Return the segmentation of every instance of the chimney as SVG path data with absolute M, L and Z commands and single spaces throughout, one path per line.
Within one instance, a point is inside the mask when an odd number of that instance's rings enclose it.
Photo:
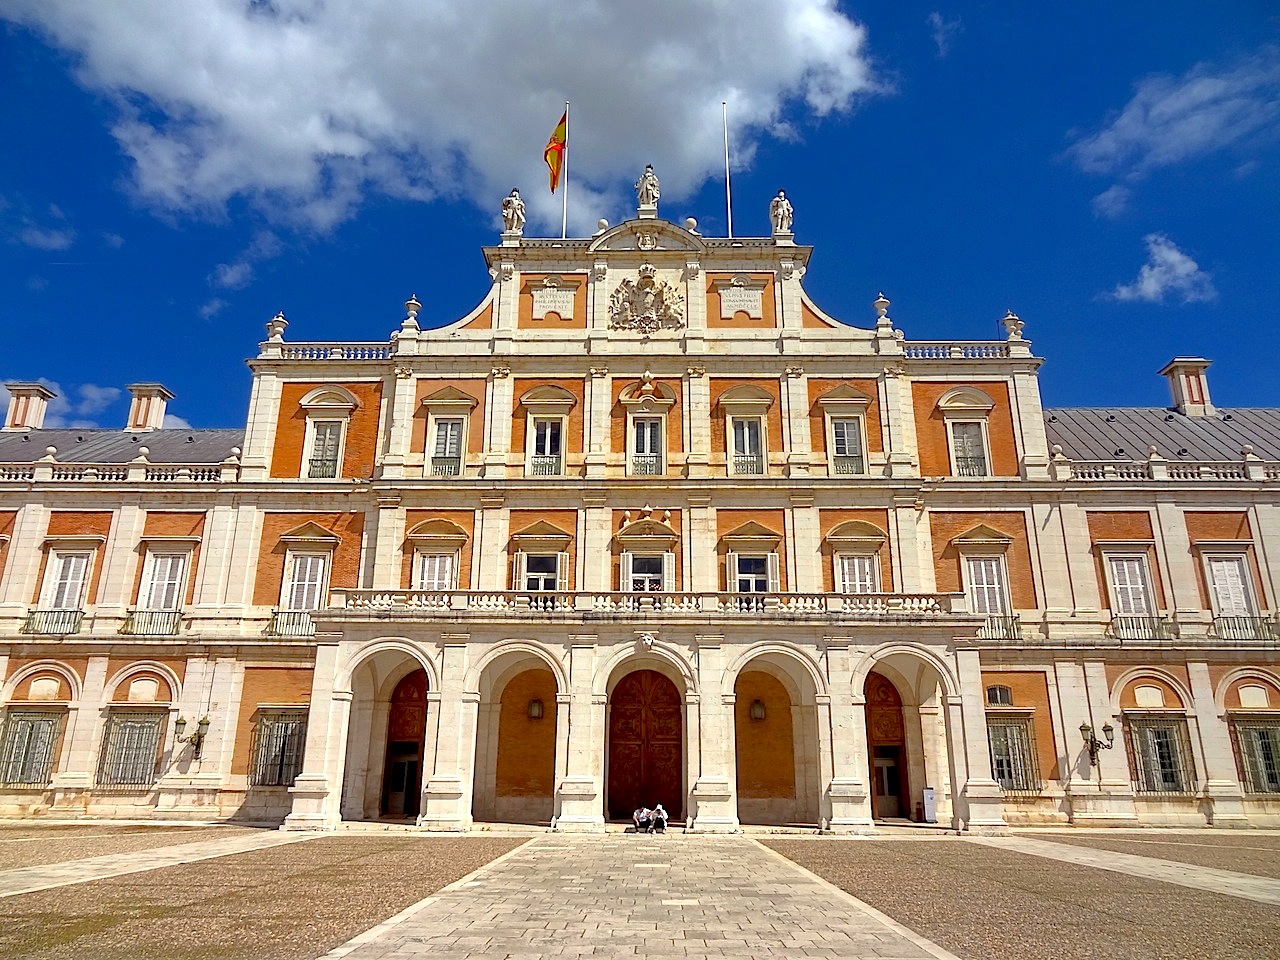
M 1169 379 L 1174 408 L 1177 412 L 1189 417 L 1213 416 L 1217 412 L 1210 399 L 1206 371 L 1211 361 L 1197 357 L 1174 357 L 1159 373 Z
M 126 431 L 149 431 L 159 429 L 163 426 L 167 401 L 175 396 L 158 383 L 135 383 L 127 386 L 132 398 L 126 427 Z
M 46 413 L 48 401 L 58 395 L 40 383 L 30 382 L 11 382 L 4 384 L 10 395 L 10 401 L 4 425 L 4 430 L 19 430 L 40 429 L 43 425 Z

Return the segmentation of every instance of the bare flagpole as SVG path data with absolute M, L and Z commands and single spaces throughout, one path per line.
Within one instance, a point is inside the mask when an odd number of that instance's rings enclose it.
M 567 206 L 569 155 L 569 112 L 570 102 L 565 101 L 565 141 L 563 155 L 563 182 L 562 205 L 562 239 L 567 239 Z
M 722 107 L 724 134 L 724 142 L 726 177 L 726 197 L 728 232 L 728 238 L 733 239 L 732 207 L 730 177 L 729 140 L 727 117 L 727 101 L 722 101 Z

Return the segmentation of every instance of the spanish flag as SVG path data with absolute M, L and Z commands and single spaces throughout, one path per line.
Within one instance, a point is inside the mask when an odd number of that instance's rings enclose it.
M 554 194 L 559 184 L 564 161 L 564 155 L 567 148 L 567 108 L 552 133 L 544 151 L 544 159 L 549 169 L 549 180 L 550 190 Z

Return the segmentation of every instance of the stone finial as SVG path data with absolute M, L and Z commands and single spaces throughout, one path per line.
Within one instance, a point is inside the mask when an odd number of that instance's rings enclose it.
M 698 223 L 695 217 L 687 217 L 684 223 L 685 229 L 691 233 L 697 234 L 697 227 Z
M 1010 308 L 1001 321 L 1006 331 L 1008 340 L 1018 340 L 1022 339 L 1022 331 L 1025 325 L 1015 313 Z
M 416 294 L 412 294 L 410 298 L 404 304 L 406 314 L 401 326 L 401 331 L 410 331 L 419 329 L 419 325 L 417 320 L 422 304 L 416 299 Z
M 882 336 L 888 331 L 892 331 L 892 320 L 888 315 L 888 311 L 891 301 L 881 292 L 874 301 L 872 305 L 876 313 L 877 317 L 875 326 Z
M 268 333 L 268 340 L 282 343 L 284 332 L 288 325 L 288 323 L 282 310 L 278 312 L 266 325 L 266 329 Z

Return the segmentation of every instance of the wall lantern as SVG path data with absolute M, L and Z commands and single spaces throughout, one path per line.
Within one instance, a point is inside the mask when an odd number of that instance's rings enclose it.
M 188 722 L 180 715 L 175 723 L 175 739 L 178 744 L 190 743 L 193 749 L 193 759 L 197 760 L 201 759 L 202 747 L 210 725 L 210 719 L 206 716 L 198 720 L 195 732 L 186 736 L 182 736 Z
M 1091 766 L 1099 766 L 1098 756 L 1101 750 L 1110 749 L 1114 746 L 1115 730 L 1111 723 L 1105 723 L 1101 729 L 1106 739 L 1105 743 L 1100 741 L 1096 738 L 1090 725 L 1086 721 L 1079 728 L 1089 754 Z
M 539 720 L 543 718 L 544 714 L 544 706 L 541 700 L 536 698 L 529 701 L 527 712 L 528 718 L 532 720 Z
M 752 721 L 763 721 L 766 716 L 766 711 L 765 706 L 762 700 L 758 698 L 752 701 L 749 710 L 749 716 Z

